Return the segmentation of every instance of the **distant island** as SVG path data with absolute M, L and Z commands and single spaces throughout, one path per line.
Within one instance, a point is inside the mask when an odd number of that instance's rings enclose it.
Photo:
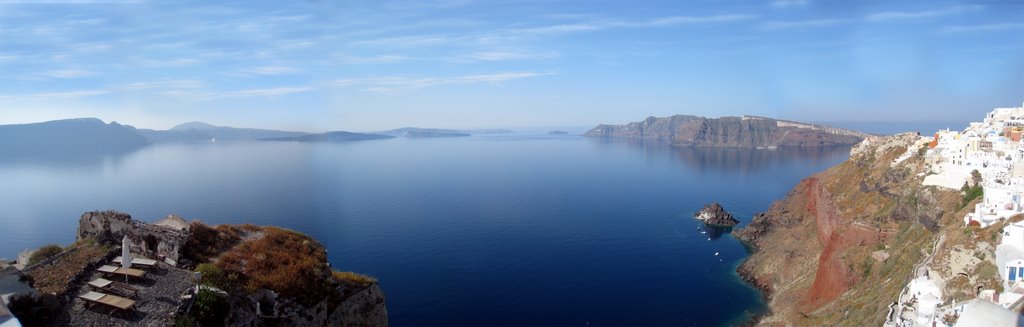
M 773 148 L 781 146 L 796 147 L 815 147 L 856 144 L 871 135 L 846 129 L 754 116 L 710 118 L 686 115 L 675 115 L 668 117 L 649 117 L 643 121 L 620 125 L 599 125 L 583 135 L 589 137 L 634 139 L 664 141 L 676 146 L 751 148 Z
M 345 142 L 384 139 L 397 137 L 418 138 L 449 137 L 467 137 L 473 134 L 493 134 L 514 133 L 510 130 L 502 129 L 458 130 L 408 127 L 373 133 L 362 133 L 343 131 L 333 131 L 322 133 L 315 133 L 221 126 L 196 121 L 181 124 L 166 130 L 140 129 L 115 122 L 106 123 L 96 118 L 76 118 L 25 124 L 0 125 L 0 155 L 4 158 L 37 157 L 61 157 L 118 154 L 130 152 L 152 144 L 181 142 L 255 141 L 326 142 Z
M 301 135 L 297 136 L 283 137 L 269 138 L 261 139 L 267 141 L 283 141 L 306 142 L 340 142 L 383 139 L 395 138 L 393 136 L 387 135 L 344 132 L 328 132 L 326 133 Z
M 145 146 L 151 142 L 134 128 L 127 125 L 122 125 L 115 122 L 107 123 L 95 118 L 83 118 L 60 120 L 40 123 L 9 125 L 0 125 L 0 155 L 5 157 L 36 156 L 57 153 L 67 156 L 86 155 L 100 153 L 125 153 Z
M 467 137 L 472 135 L 468 132 L 456 130 L 427 128 L 405 127 L 386 131 L 374 132 L 373 134 L 389 135 L 396 137 L 418 138 L 437 137 Z
M 568 132 L 560 130 L 552 130 L 547 133 L 550 135 L 564 135 L 568 134 Z
M 239 128 L 223 126 L 217 126 L 201 122 L 190 122 L 175 126 L 168 130 L 162 131 L 146 129 L 139 129 L 140 133 L 149 140 L 154 143 L 167 142 L 174 142 L 207 141 L 211 140 L 228 141 L 237 141 L 295 137 L 306 135 L 310 133 L 247 128 Z

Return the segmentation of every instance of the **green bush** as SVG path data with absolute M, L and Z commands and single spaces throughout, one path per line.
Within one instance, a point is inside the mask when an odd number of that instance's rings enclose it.
M 981 185 L 976 185 L 972 187 L 967 187 L 966 182 L 964 186 L 965 190 L 961 189 L 966 193 L 963 196 L 962 201 L 958 209 L 961 209 L 965 207 L 972 201 L 984 195 L 983 189 Z
M 192 314 L 196 322 L 203 326 L 220 326 L 224 325 L 224 321 L 228 311 L 228 304 L 227 299 L 220 294 L 206 289 L 200 289 L 196 297 L 192 310 Z
M 56 244 L 49 244 L 40 248 L 33 253 L 29 258 L 27 265 L 31 266 L 32 265 L 54 256 L 62 252 L 63 248 Z
M 200 273 L 201 275 L 199 283 L 201 285 L 218 288 L 226 291 L 230 285 L 230 281 L 227 275 L 220 268 L 213 264 L 209 263 L 204 263 L 197 266 L 196 271 Z
M 861 264 L 862 274 L 864 279 L 865 278 L 869 277 L 871 274 L 874 263 L 874 259 L 871 255 L 867 255 L 869 256 L 866 256 Z

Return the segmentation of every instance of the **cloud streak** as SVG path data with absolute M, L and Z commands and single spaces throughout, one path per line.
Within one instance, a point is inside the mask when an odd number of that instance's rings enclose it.
M 489 83 L 496 83 L 513 80 L 543 76 L 552 75 L 551 73 L 527 72 L 504 72 L 504 73 L 469 75 L 450 77 L 423 77 L 419 78 L 399 77 L 373 77 L 350 79 L 343 79 L 334 81 L 327 84 L 340 87 L 362 87 L 363 90 L 378 93 L 392 93 L 400 91 L 448 85 Z
M 966 26 L 949 26 L 943 27 L 940 31 L 944 33 L 954 34 L 959 33 L 970 33 L 993 32 L 997 32 L 1015 30 L 1024 30 L 1024 23 L 997 23 L 995 24 L 986 24 Z
M 0 95 L 0 101 L 7 102 L 13 102 L 31 100 L 42 100 L 46 101 L 51 100 L 58 100 L 71 99 L 109 94 L 110 90 L 79 90 L 77 91 L 49 92 L 17 95 Z
M 196 100 L 213 100 L 235 98 L 246 98 L 261 97 L 272 98 L 292 94 L 309 92 L 315 90 L 315 88 L 306 86 L 288 86 L 284 87 L 264 88 L 258 88 L 227 91 L 196 92 L 183 90 L 172 90 L 159 93 L 170 96 L 183 97 Z
M 895 11 L 889 12 L 884 12 L 868 15 L 865 19 L 872 22 L 920 19 L 933 18 L 959 14 L 984 8 L 981 6 L 974 5 L 970 6 L 957 6 L 949 8 L 937 10 L 933 10 L 910 12 L 899 12 Z
M 854 22 L 850 19 L 832 18 L 830 19 L 815 19 L 809 20 L 787 21 L 770 21 L 762 24 L 762 28 L 770 30 L 791 29 L 801 28 L 824 27 L 834 26 L 846 24 Z

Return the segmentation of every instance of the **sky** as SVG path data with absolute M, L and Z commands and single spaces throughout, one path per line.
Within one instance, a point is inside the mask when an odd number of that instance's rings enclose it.
M 373 131 L 400 127 L 469 128 L 579 126 L 637 121 L 649 116 L 687 114 L 714 117 L 750 114 L 802 121 L 898 122 L 903 121 L 972 121 L 995 107 L 1021 106 L 1024 101 L 1024 1 L 831 1 L 809 0 L 622 1 L 486 0 L 398 1 L 243 1 L 238 3 L 122 1 L 0 1 L 0 124 L 33 122 L 74 117 L 94 117 L 144 128 L 164 129 L 191 120 L 222 125 L 309 131 Z

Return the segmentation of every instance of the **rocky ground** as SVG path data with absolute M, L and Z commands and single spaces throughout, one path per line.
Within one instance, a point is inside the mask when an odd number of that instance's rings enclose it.
M 172 317 L 180 302 L 180 297 L 194 285 L 192 281 L 193 271 L 176 268 L 160 262 L 157 267 L 148 271 L 144 279 L 131 281 L 130 284 L 140 289 L 136 302 L 136 309 L 134 313 L 126 315 L 119 313 L 111 313 L 111 308 L 100 305 L 93 305 L 87 308 L 84 300 L 76 298 L 66 305 L 55 321 L 56 325 L 95 326 L 160 326 L 173 325 Z M 91 289 L 84 283 L 79 290 L 79 294 L 85 293 Z M 92 278 L 103 277 L 97 272 Z

